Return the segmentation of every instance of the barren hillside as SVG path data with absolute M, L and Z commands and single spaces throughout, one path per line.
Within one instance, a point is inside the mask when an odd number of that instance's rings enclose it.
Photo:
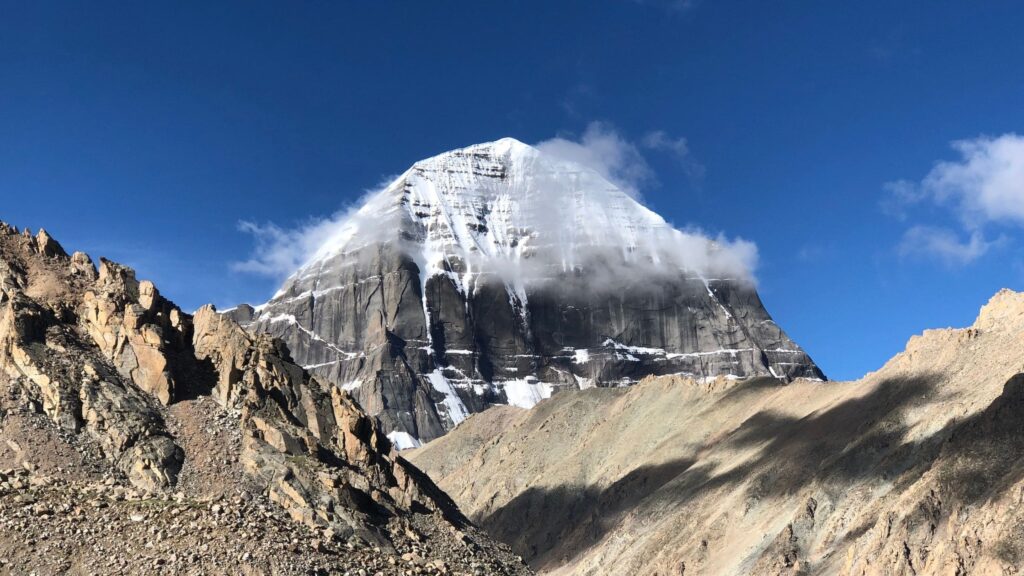
M 416 451 L 409 458 L 434 478 L 475 521 L 512 547 L 544 574 L 609 574 L 711 575 L 754 574 L 1016 574 L 1024 560 L 1024 375 L 1024 295 L 1004 290 L 992 298 L 971 328 L 932 330 L 911 338 L 906 349 L 879 370 L 855 382 L 796 382 L 786 385 L 773 379 L 698 381 L 673 377 L 650 378 L 631 388 L 582 390 L 559 394 L 528 411 L 503 406 L 475 415 L 454 431 Z

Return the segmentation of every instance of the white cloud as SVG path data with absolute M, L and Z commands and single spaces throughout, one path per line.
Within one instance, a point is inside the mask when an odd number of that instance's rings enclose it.
M 363 235 L 386 234 L 386 227 L 374 224 L 379 217 L 374 207 L 366 207 L 366 202 L 387 185 L 382 183 L 376 190 L 367 190 L 361 198 L 348 208 L 340 210 L 329 217 L 311 218 L 293 228 L 285 229 L 273 223 L 261 224 L 249 221 L 240 221 L 237 226 L 240 231 L 252 235 L 255 245 L 249 259 L 229 264 L 233 271 L 257 274 L 281 279 L 285 278 L 310 261 L 326 246 L 336 245 L 344 241 L 345 237 L 361 229 Z M 395 180 L 398 176 L 390 176 L 388 181 Z
M 703 177 L 705 171 L 704 166 L 694 159 L 691 153 L 687 139 L 683 137 L 672 137 L 662 130 L 655 130 L 647 133 L 641 141 L 642 146 L 647 149 L 669 153 L 683 169 L 692 182 L 699 182 Z
M 823 244 L 819 241 L 801 246 L 797 251 L 796 256 L 798 260 L 808 263 L 816 263 L 834 257 L 837 251 L 834 246 L 827 244 Z
M 916 183 L 906 180 L 885 183 L 882 188 L 887 192 L 887 196 L 881 201 L 880 206 L 884 213 L 900 220 L 906 220 L 908 216 L 908 211 L 910 207 L 915 205 L 926 199 L 929 195 L 921 189 Z
M 689 147 L 686 138 L 673 138 L 667 135 L 665 131 L 661 130 L 648 132 L 643 138 L 642 143 L 644 147 L 656 150 L 665 150 L 670 151 L 682 160 L 689 156 Z
M 540 142 L 533 146 L 547 154 L 591 168 L 632 196 L 639 197 L 639 187 L 654 182 L 654 174 L 635 144 L 626 140 L 610 126 L 601 122 L 591 122 L 578 141 L 561 136 Z
M 919 256 L 934 257 L 948 265 L 963 265 L 971 262 L 987 253 L 997 242 L 986 241 L 980 233 L 976 231 L 971 233 L 966 241 L 962 241 L 957 232 L 944 228 L 938 228 L 926 226 L 914 226 L 905 232 L 898 247 L 898 251 L 901 256 Z
M 985 227 L 1000 224 L 1024 225 L 1024 137 L 1009 133 L 998 137 L 983 137 L 952 142 L 952 147 L 961 155 L 958 160 L 938 162 L 920 182 L 902 180 L 886 183 L 887 194 L 881 204 L 882 211 L 901 220 L 907 219 L 912 208 L 924 204 L 949 210 L 960 223 L 969 240 L 961 241 L 957 234 L 951 230 L 917 225 L 907 231 L 899 247 L 900 254 L 932 254 L 951 264 L 956 263 L 964 264 L 979 258 L 1003 240 L 989 241 L 985 239 Z
M 639 199 L 641 188 L 658 184 L 657 180 L 641 150 L 648 150 L 666 154 L 680 165 L 692 183 L 700 183 L 706 170 L 692 155 L 686 138 L 671 136 L 661 129 L 647 132 L 636 144 L 625 138 L 609 124 L 595 121 L 590 123 L 578 140 L 560 136 L 537 143 L 535 147 L 548 154 L 589 167 L 634 197 Z
M 293 272 L 306 262 L 310 254 L 316 251 L 333 230 L 340 226 L 345 216 L 337 216 L 329 218 L 312 220 L 293 229 L 287 230 L 272 223 L 261 224 L 249 221 L 239 221 L 238 229 L 253 236 L 255 244 L 253 253 L 248 260 L 231 263 L 231 270 L 282 278 Z
M 549 278 L 567 266 L 587 267 L 593 284 L 612 289 L 641 275 L 676 277 L 680 270 L 689 270 L 710 278 L 735 278 L 753 281 L 759 255 L 754 242 L 706 233 L 698 228 L 677 229 L 663 222 L 640 234 L 635 227 L 613 225 L 610 219 L 596 236 L 588 227 L 566 226 L 582 218 L 589 222 L 610 218 L 601 208 L 592 211 L 573 202 L 545 202 L 521 207 L 532 233 L 523 241 L 538 244 L 524 259 L 500 251 L 483 257 L 478 251 L 461 254 L 474 271 L 492 271 L 518 281 Z M 360 245 L 399 239 L 395 223 L 382 221 L 383 213 L 399 218 L 404 212 L 395 207 L 392 194 L 378 194 L 386 184 L 360 199 L 354 207 L 325 218 L 311 219 L 291 229 L 270 223 L 239 222 L 239 229 L 253 236 L 255 245 L 249 259 L 231 264 L 233 270 L 284 279 L 309 263 L 331 255 L 341 247 L 353 248 L 353 239 Z M 621 210 L 622 194 L 606 185 L 598 176 L 615 184 L 620 190 L 637 199 L 641 185 L 653 183 L 655 176 L 639 150 L 651 149 L 669 153 L 682 161 L 691 157 L 685 138 L 671 138 L 663 132 L 650 132 L 639 145 L 628 141 L 604 123 L 591 123 L 577 141 L 559 136 L 536 145 L 549 168 L 538 167 L 531 184 L 540 188 L 558 191 L 566 184 L 557 167 L 567 160 L 594 170 L 587 199 L 594 206 Z M 648 222 L 646 209 L 628 207 L 633 218 Z
M 636 143 L 628 140 L 607 123 L 591 122 L 577 141 L 562 135 L 536 144 L 538 150 L 553 157 L 583 165 L 593 170 L 639 202 L 642 188 L 658 183 L 641 150 L 665 153 L 682 166 L 692 182 L 699 180 L 705 170 L 692 156 L 686 138 L 672 136 L 661 130 L 649 131 Z M 657 255 L 655 265 L 646 267 L 631 263 L 629 269 L 614 265 L 614 255 L 606 254 L 597 259 L 610 263 L 604 273 L 593 268 L 589 271 L 608 286 L 618 286 L 623 278 L 634 274 L 659 275 L 687 268 L 711 277 L 727 277 L 753 281 L 758 259 L 757 245 L 741 238 L 729 239 L 722 235 L 712 236 L 695 227 L 688 227 L 682 230 L 673 229 L 671 234 L 661 238 L 662 245 L 648 248 L 650 252 Z M 549 220 L 543 223 L 547 237 L 557 236 L 566 219 L 553 206 Z M 623 231 L 608 231 L 613 236 Z
M 983 137 L 972 140 L 962 140 L 953 143 L 953 148 L 961 154 L 959 161 L 941 162 L 934 167 L 921 183 L 921 190 L 930 195 L 940 202 L 953 202 L 960 210 L 960 215 L 968 226 L 978 226 L 990 221 L 998 221 L 1024 224 L 1024 137 L 1014 134 L 1006 134 L 996 138 Z

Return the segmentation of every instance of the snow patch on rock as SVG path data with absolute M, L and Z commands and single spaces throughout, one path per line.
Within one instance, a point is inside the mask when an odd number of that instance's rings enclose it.
M 398 451 L 415 448 L 419 448 L 422 445 L 420 441 L 406 432 L 402 431 L 393 431 L 387 434 L 387 437 L 391 442 Z
M 531 408 L 542 400 L 550 397 L 552 392 L 551 386 L 545 383 L 540 382 L 533 378 L 508 380 L 501 383 L 503 389 L 510 405 L 517 406 L 523 408 Z

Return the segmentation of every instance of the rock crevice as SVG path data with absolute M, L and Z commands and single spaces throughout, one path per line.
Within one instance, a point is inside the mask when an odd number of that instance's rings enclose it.
M 471 573 L 474 565 L 495 574 L 528 574 L 521 560 L 477 530 L 430 480 L 399 456 L 377 422 L 345 390 L 323 384 L 292 360 L 285 343 L 267 334 L 251 334 L 209 306 L 190 316 L 161 295 L 152 282 L 138 281 L 130 268 L 102 259 L 98 268 L 82 252 L 70 256 L 44 231 L 34 236 L 0 223 L 0 425 L 9 402 L 16 402 L 19 422 L 31 422 L 53 445 L 80 446 L 86 456 L 94 445 L 105 463 L 110 485 L 124 482 L 149 498 L 166 498 L 177 489 L 195 490 L 195 474 L 208 478 L 230 477 L 229 473 L 209 468 L 215 452 L 227 468 L 237 461 L 246 480 L 291 517 L 331 545 L 368 550 L 373 566 L 388 566 L 386 556 L 393 559 L 385 574 L 405 573 L 394 557 L 434 549 L 439 564 Z M 9 438 L 16 457 L 34 469 L 16 436 Z M 196 420 L 223 422 L 226 429 L 206 427 L 194 428 Z M 192 485 L 181 488 L 178 478 L 192 473 Z M 179 500 L 189 497 L 180 491 L 173 496 Z

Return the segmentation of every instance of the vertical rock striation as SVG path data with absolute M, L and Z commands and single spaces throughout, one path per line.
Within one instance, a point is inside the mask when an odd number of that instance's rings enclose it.
M 680 374 L 702 378 L 772 376 L 784 379 L 825 377 L 804 351 L 786 336 L 765 310 L 734 246 L 677 230 L 593 170 L 555 158 L 510 138 L 450 152 L 418 163 L 365 203 L 265 305 L 237 307 L 228 313 L 252 331 L 270 333 L 285 340 L 297 361 L 318 376 L 350 392 L 403 444 L 435 438 L 492 402 L 528 407 L 558 390 L 631 384 L 648 375 Z

